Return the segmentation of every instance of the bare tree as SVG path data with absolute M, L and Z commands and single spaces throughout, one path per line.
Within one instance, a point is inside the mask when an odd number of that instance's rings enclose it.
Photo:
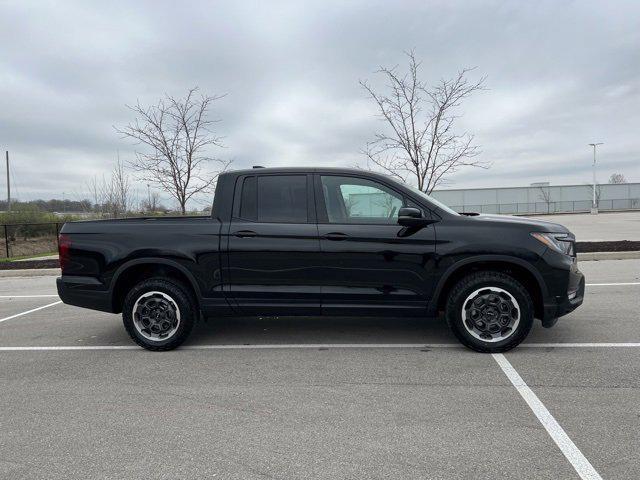
M 477 91 L 484 89 L 485 76 L 475 83 L 466 79 L 472 69 L 463 69 L 453 79 L 443 79 L 433 87 L 429 87 L 419 77 L 420 62 L 416 60 L 414 51 L 406 52 L 409 61 L 407 73 L 398 73 L 397 68 L 380 68 L 377 72 L 386 79 L 388 92 L 378 93 L 365 81 L 359 82 L 376 103 L 381 117 L 389 127 L 386 133 L 377 133 L 374 140 L 368 143 L 364 151 L 368 167 L 379 168 L 403 181 L 414 180 L 420 190 L 429 193 L 459 168 L 466 166 L 488 168 L 489 164 L 476 158 L 480 153 L 479 147 L 474 144 L 474 136 L 468 133 L 456 133 L 455 124 L 459 116 L 457 111 L 462 102 Z
M 95 176 L 86 183 L 87 188 L 90 194 L 93 210 L 101 216 L 107 216 L 112 218 L 116 218 L 129 212 L 132 208 L 135 200 L 131 192 L 131 186 L 130 177 L 127 173 L 123 164 L 118 158 L 109 176 L 102 175 L 101 177 Z
M 101 204 L 100 191 L 100 185 L 98 177 L 94 175 L 90 180 L 86 182 L 86 185 L 90 195 L 90 200 L 92 204 L 91 207 L 91 211 L 95 211 L 95 212 L 99 213 L 99 205 Z
M 104 174 L 101 177 L 95 176 L 87 182 L 87 186 L 91 194 L 95 212 L 99 214 L 102 217 L 106 216 L 114 218 L 118 216 L 121 210 L 119 202 L 117 200 L 117 196 L 114 182 L 112 177 L 107 178 Z
M 113 202 L 116 211 L 114 215 L 125 214 L 132 209 L 133 199 L 130 190 L 130 179 L 124 168 L 124 166 L 118 155 L 117 162 L 112 171 L 111 178 Z
M 622 173 L 614 173 L 610 176 L 609 180 L 609 184 L 626 184 L 627 182 L 626 178 L 625 177 Z
M 162 208 L 160 204 L 160 198 L 159 194 L 155 191 L 149 190 L 146 199 L 142 201 L 141 206 L 142 210 L 148 212 L 156 212 Z
M 547 209 L 547 213 L 550 213 L 550 206 L 552 202 L 551 192 L 549 187 L 547 186 L 539 186 L 539 196 L 542 201 L 546 204 Z
M 602 195 L 602 187 L 600 183 L 596 183 L 595 188 L 595 194 L 596 208 L 599 208 L 600 204 L 600 200 Z M 589 188 L 590 195 L 591 194 L 593 194 L 593 190 L 594 190 L 593 184 L 588 183 L 584 185 Z
M 215 184 L 218 174 L 227 169 L 230 163 L 208 156 L 206 152 L 210 146 L 222 146 L 221 139 L 212 130 L 212 125 L 218 121 L 207 118 L 211 104 L 223 96 L 197 95 L 197 87 L 189 90 L 185 98 L 177 98 L 167 95 L 155 105 L 146 108 L 138 102 L 135 106 L 128 106 L 136 115 L 136 119 L 125 127 L 116 129 L 121 135 L 135 140 L 138 144 L 146 147 L 144 151 L 136 152 L 136 158 L 129 163 L 134 170 L 141 173 L 141 178 L 147 182 L 158 186 L 172 196 L 178 203 L 183 214 L 186 212 L 186 204 L 194 195 L 211 191 Z M 218 164 L 218 169 L 212 172 L 204 172 L 204 166 L 212 162 Z

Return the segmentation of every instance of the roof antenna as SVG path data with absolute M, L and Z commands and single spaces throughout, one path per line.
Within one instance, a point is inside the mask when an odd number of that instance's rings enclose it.
M 251 168 L 255 169 L 266 168 L 263 166 L 259 165 L 255 165 Z

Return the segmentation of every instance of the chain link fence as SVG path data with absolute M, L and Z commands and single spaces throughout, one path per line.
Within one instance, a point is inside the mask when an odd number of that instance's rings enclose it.
M 475 205 L 471 204 L 462 206 L 458 206 L 452 205 L 451 208 L 458 212 L 475 212 L 480 213 L 522 215 L 531 214 L 549 214 L 589 212 L 591 208 L 591 201 L 585 200 L 578 200 L 574 201 L 543 202 L 523 203 L 512 203 Z M 640 209 L 640 199 L 611 199 L 598 201 L 598 209 L 601 211 L 611 211 Z
M 58 232 L 64 223 L 25 223 L 23 224 L 8 224 L 0 225 L 0 258 L 16 258 L 33 256 L 53 253 L 57 252 L 58 244 Z
M 523 215 L 540 214 L 577 213 L 590 211 L 594 195 L 594 189 L 592 185 L 536 185 L 520 187 L 506 187 L 434 190 L 430 195 L 457 211 L 502 214 L 519 214 Z M 604 211 L 615 211 L 636 210 L 640 209 L 640 183 L 629 183 L 625 184 L 596 184 L 595 197 L 599 210 Z

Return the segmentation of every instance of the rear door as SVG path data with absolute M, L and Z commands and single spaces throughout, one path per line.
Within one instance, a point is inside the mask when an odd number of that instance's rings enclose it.
M 320 248 L 316 221 L 312 175 L 293 174 L 253 175 L 240 176 L 237 180 L 234 197 L 233 216 L 229 229 L 228 244 L 228 293 L 242 313 L 253 315 L 280 315 L 295 314 L 316 315 L 320 313 L 320 293 L 321 273 L 319 263 Z
M 315 179 L 319 231 L 323 265 L 322 314 L 368 314 L 373 315 L 424 314 L 433 289 L 433 278 L 435 255 L 435 229 L 433 225 L 417 229 L 399 226 L 397 222 L 399 208 L 406 206 L 420 207 L 424 216 L 431 217 L 431 212 L 408 199 L 404 194 L 383 183 L 361 177 L 329 174 L 316 174 Z

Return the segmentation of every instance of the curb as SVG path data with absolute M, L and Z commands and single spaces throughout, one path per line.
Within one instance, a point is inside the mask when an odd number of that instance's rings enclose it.
M 0 270 L 0 278 L 15 277 L 27 277 L 50 276 L 57 276 L 61 275 L 61 270 L 58 268 L 45 268 L 43 269 L 16 269 Z
M 636 259 L 640 259 L 640 251 L 622 251 L 620 252 L 588 252 L 578 253 L 577 256 L 579 261 L 587 261 L 610 260 L 617 260 Z

